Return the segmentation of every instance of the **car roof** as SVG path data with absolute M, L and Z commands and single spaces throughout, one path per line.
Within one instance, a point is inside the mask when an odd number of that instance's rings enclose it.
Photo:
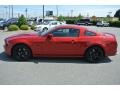
M 60 25 L 55 27 L 58 28 L 72 28 L 81 29 L 79 28 L 83 29 L 87 29 L 84 27 L 79 25 L 69 24 L 64 24 L 66 25 Z
M 52 20 L 54 21 L 48 21 L 51 22 L 60 22 L 58 21 Z

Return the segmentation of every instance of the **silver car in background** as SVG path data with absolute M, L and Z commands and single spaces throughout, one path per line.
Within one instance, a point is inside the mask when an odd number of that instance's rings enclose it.
M 97 26 L 100 27 L 98 26 L 104 27 L 108 27 L 109 25 L 109 23 L 105 21 L 99 21 L 101 22 L 97 22 L 96 26 Z

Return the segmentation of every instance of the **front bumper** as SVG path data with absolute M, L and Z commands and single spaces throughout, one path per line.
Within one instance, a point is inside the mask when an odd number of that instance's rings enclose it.
M 6 44 L 3 46 L 6 54 L 10 56 L 11 56 L 11 46 L 10 46 Z

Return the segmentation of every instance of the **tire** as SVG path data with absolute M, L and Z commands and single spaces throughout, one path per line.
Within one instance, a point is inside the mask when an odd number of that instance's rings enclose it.
M 43 32 L 48 30 L 47 26 L 46 28 L 45 26 L 42 31 Z
M 15 60 L 24 61 L 30 59 L 32 55 L 31 50 L 28 46 L 23 44 L 18 44 L 20 45 L 15 45 L 17 46 L 13 47 L 12 51 L 12 55 Z
M 95 46 L 90 48 L 89 48 L 86 53 L 85 56 L 86 60 L 91 63 L 96 63 L 103 59 L 105 55 L 104 56 L 104 52 L 102 48 Z

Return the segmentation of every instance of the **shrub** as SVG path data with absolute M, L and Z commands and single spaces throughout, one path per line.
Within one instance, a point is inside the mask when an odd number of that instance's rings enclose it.
M 18 20 L 18 26 L 21 27 L 21 25 L 27 25 L 27 21 L 25 17 L 23 16 L 25 15 L 21 15 Z
M 94 20 L 90 22 L 94 25 L 96 25 L 98 21 L 96 20 Z
M 120 27 L 120 21 L 110 21 L 109 24 L 110 22 L 110 26 L 115 27 Z
M 35 29 L 35 25 L 32 25 L 30 26 L 33 31 Z
M 8 27 L 8 31 L 15 31 L 19 30 L 19 27 L 16 25 L 11 25 Z
M 66 24 L 75 24 L 76 20 L 66 20 Z
M 21 25 L 20 28 L 22 30 L 28 30 L 29 28 L 29 26 L 27 25 Z

